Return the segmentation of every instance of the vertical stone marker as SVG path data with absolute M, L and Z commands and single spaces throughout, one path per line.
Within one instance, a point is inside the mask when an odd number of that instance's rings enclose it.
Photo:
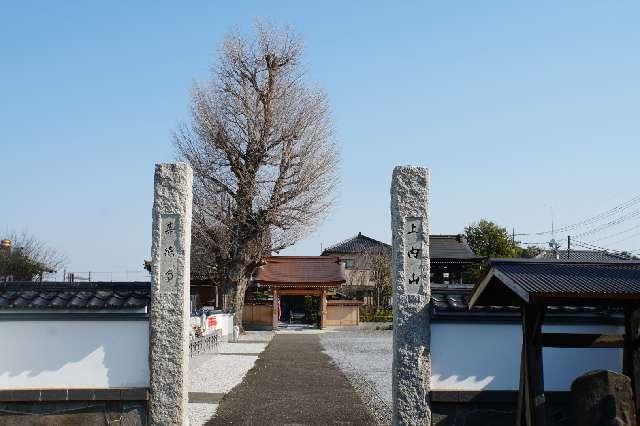
M 430 316 L 429 311 L 430 289 L 429 240 L 428 211 L 428 189 L 430 174 L 428 169 L 414 166 L 398 166 L 393 170 L 391 194 L 392 244 L 393 248 L 392 263 L 393 291 L 393 425 L 431 425 L 431 414 L 429 400 L 429 391 L 431 371 L 430 348 Z
M 188 372 L 189 350 L 189 301 L 192 204 L 192 170 L 187 164 L 157 164 L 155 168 L 152 243 L 151 301 L 150 308 L 150 398 L 149 407 L 150 423 L 154 425 L 188 425 Z

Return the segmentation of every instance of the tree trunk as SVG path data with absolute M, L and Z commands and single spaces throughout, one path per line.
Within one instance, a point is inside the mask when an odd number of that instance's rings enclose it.
M 229 273 L 229 281 L 230 286 L 233 290 L 230 302 L 235 312 L 234 321 L 234 325 L 239 327 L 241 333 L 244 332 L 243 325 L 243 312 L 245 295 L 249 282 L 249 277 L 246 273 L 247 267 L 242 261 L 238 260 L 231 266 Z
M 244 332 L 243 323 L 243 313 L 245 297 L 246 290 L 248 285 L 249 281 L 246 277 L 242 277 L 237 283 L 236 289 L 233 302 L 235 310 L 234 325 L 238 326 L 242 334 Z

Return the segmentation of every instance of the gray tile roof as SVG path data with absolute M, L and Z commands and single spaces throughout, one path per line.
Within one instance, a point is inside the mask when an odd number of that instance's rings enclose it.
M 622 260 L 628 260 L 628 258 L 620 255 L 618 255 L 603 251 L 581 250 L 570 250 L 568 253 L 567 250 L 559 250 L 555 251 L 549 250 L 545 250 L 535 257 L 536 259 L 557 260 L 585 261 L 596 262 L 610 262 Z
M 516 305 L 494 306 L 473 306 L 470 310 L 467 302 L 472 290 L 473 285 L 460 285 L 454 286 L 432 283 L 431 303 L 433 318 L 469 318 L 467 319 L 493 317 L 520 321 L 520 307 Z M 620 309 L 603 306 L 547 306 L 547 314 L 552 315 L 574 318 L 594 317 L 595 320 L 606 320 L 620 315 Z
M 476 287 L 472 298 L 473 304 L 488 305 L 503 304 L 506 300 L 515 298 L 531 303 L 555 303 L 578 304 L 577 300 L 606 301 L 640 301 L 640 261 L 590 262 L 527 259 L 491 259 L 487 273 Z
M 475 254 L 468 245 L 464 236 L 459 234 L 457 235 L 430 235 L 429 238 L 430 258 L 435 259 L 464 260 L 472 261 L 481 259 Z
M 438 259 L 474 261 L 481 259 L 475 255 L 466 242 L 465 238 L 461 235 L 429 235 L 430 259 Z M 390 245 L 366 236 L 359 233 L 358 235 L 338 243 L 323 250 L 322 255 L 357 254 L 371 249 L 391 251 Z
M 146 282 L 128 283 L 97 282 L 85 283 L 25 282 L 6 282 L 0 284 L 0 310 L 15 309 L 57 309 L 72 310 L 76 309 L 89 310 L 114 309 L 139 309 L 148 306 L 150 295 L 150 283 Z
M 388 251 L 392 250 L 390 245 L 358 233 L 356 236 L 342 241 L 323 250 L 322 256 L 333 254 L 356 254 L 371 250 L 381 250 Z

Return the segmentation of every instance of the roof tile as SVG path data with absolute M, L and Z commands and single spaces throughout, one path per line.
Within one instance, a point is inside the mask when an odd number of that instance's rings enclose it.
M 344 264 L 340 262 L 338 257 L 328 256 L 270 256 L 263 259 L 264 264 L 256 269 L 254 281 L 266 284 L 305 284 L 328 285 L 338 285 L 346 282 Z
M 142 308 L 148 306 L 150 297 L 150 283 L 112 283 L 108 282 L 76 283 L 53 283 L 45 282 L 41 283 L 27 282 L 7 282 L 0 284 L 0 309 L 88 309 L 92 310 L 107 309 L 121 309 Z
M 430 259 L 438 261 L 438 259 L 475 261 L 481 258 L 476 256 L 468 245 L 463 235 L 429 235 L 429 241 Z M 325 249 L 322 253 L 322 255 L 358 254 L 370 250 L 378 250 L 391 251 L 391 246 L 385 243 L 366 236 L 359 233 L 359 234 Z

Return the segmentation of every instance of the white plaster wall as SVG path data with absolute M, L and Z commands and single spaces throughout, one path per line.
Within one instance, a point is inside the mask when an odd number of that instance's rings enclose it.
M 215 329 L 220 331 L 222 335 L 223 339 L 228 340 L 232 337 L 233 333 L 233 322 L 234 314 L 215 314 L 211 316 L 217 317 L 216 318 L 217 323 Z
M 149 387 L 148 352 L 148 321 L 0 321 L 0 389 L 55 388 L 99 388 L 122 387 Z
M 503 324 L 433 323 L 431 341 L 432 377 L 431 390 L 518 390 L 521 347 L 521 335 L 522 329 L 520 324 Z M 622 360 L 622 349 L 556 348 L 543 348 L 543 354 L 545 390 L 552 391 L 570 390 L 571 381 L 580 375 L 590 370 L 605 369 L 621 372 Z M 623 327 L 601 325 L 563 326 L 555 325 L 545 325 L 542 330 L 546 332 L 623 334 Z

